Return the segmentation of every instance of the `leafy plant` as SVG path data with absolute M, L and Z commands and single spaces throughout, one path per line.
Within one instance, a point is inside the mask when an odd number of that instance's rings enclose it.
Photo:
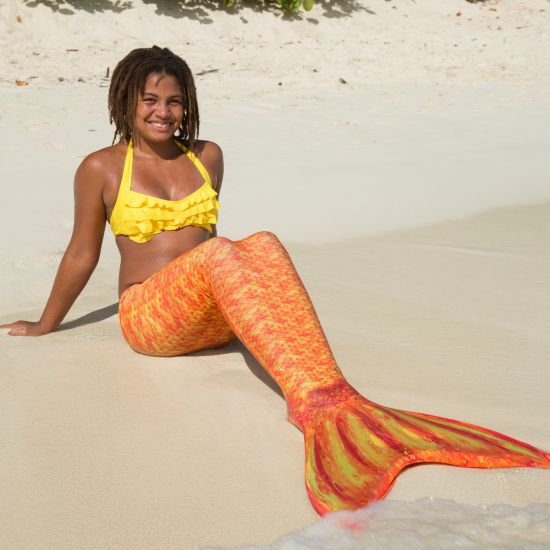
M 315 0 L 276 0 L 274 1 L 286 11 L 294 13 L 298 11 L 302 6 L 306 11 L 310 11 L 313 7 Z M 225 7 L 231 7 L 235 6 L 238 2 L 238 0 L 224 0 Z

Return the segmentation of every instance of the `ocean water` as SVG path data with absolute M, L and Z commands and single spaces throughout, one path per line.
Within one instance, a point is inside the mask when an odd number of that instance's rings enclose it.
M 459 548 L 493 550 L 550 550 L 550 504 L 530 504 L 524 507 L 516 507 L 505 504 L 496 504 L 485 506 L 476 506 L 443 499 L 424 498 L 413 501 L 383 501 L 354 512 L 337 512 L 330 514 L 304 529 L 283 536 L 270 545 L 240 546 L 237 550 L 378 550 L 455 549 Z M 221 550 L 222 547 L 209 547 L 201 550 Z

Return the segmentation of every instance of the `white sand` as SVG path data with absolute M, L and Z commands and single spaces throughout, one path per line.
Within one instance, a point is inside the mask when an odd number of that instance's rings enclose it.
M 197 77 L 204 138 L 216 140 L 225 149 L 226 167 L 219 232 L 237 239 L 259 229 L 273 229 L 286 243 L 311 294 L 334 351 L 347 377 L 364 395 L 380 403 L 469 420 L 550 449 L 548 339 L 550 320 L 550 168 L 546 155 L 550 141 L 550 18 L 550 7 L 542 0 L 471 4 L 461 1 L 361 2 L 351 17 L 329 17 L 319 7 L 295 21 L 281 21 L 276 11 L 258 14 L 245 7 L 236 15 L 194 7 L 201 20 L 155 14 L 155 4 L 140 4 L 119 13 L 78 10 L 66 14 L 9 0 L 0 5 L 2 124 L 4 131 L 0 159 L 4 196 L 4 237 L 1 244 L 0 321 L 38 318 L 72 225 L 72 174 L 84 154 L 111 142 L 105 107 L 105 71 L 132 47 L 164 43 L 186 57 L 195 72 L 219 69 Z M 101 264 L 59 332 L 34 340 L 0 337 L 1 361 L 0 531 L 9 549 L 163 549 L 262 543 L 311 523 L 316 517 L 303 487 L 301 434 L 286 421 L 283 399 L 259 380 L 261 369 L 241 346 L 174 359 L 147 358 L 133 353 L 122 340 L 115 315 L 117 252 L 107 232 Z M 432 495 L 473 504 L 550 502 L 550 473 L 536 470 L 476 471 L 423 465 L 400 476 L 388 498 L 410 500 Z M 28 80 L 28 87 L 15 87 L 15 79 Z

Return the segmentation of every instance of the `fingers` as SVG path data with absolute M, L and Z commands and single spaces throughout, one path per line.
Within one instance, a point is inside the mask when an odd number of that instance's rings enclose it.
M 46 329 L 37 322 L 32 322 L 20 320 L 14 323 L 0 325 L 0 329 L 6 329 L 8 330 L 7 334 L 13 336 L 40 336 L 52 331 Z
M 20 325 L 12 328 L 8 333 L 8 335 L 15 336 L 22 336 L 27 335 L 27 331 L 28 327 L 24 325 Z
M 18 321 L 6 324 L 4 324 L 0 325 L 0 329 L 5 329 L 14 327 L 17 325 L 18 325 L 24 321 L 19 320 Z
M 20 326 L 19 323 L 19 321 L 18 321 L 14 323 L 4 324 L 0 325 L 0 329 L 4 329 L 8 331 L 7 334 L 12 335 L 13 331 Z
M 0 325 L 0 329 L 8 329 L 7 334 L 13 336 L 18 336 L 27 335 L 30 325 L 28 322 L 19 320 L 13 323 L 6 324 Z

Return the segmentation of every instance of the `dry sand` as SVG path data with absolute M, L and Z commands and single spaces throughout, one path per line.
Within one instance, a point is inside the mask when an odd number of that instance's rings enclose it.
M 218 232 L 237 239 L 259 229 L 274 230 L 288 247 L 312 297 L 335 354 L 352 385 L 379 403 L 477 422 L 550 450 L 549 391 L 550 261 L 550 168 L 546 156 L 550 142 L 550 6 L 542 0 L 475 4 L 459 1 L 362 1 L 328 12 L 320 6 L 294 20 L 283 21 L 276 10 L 257 12 L 248 7 L 235 14 L 189 5 L 161 14 L 163 3 L 136 3 L 121 11 L 84 10 L 68 1 L 57 10 L 8 0 L 0 5 L 2 124 L 4 131 L 0 159 L 4 191 L 0 322 L 39 316 L 72 227 L 72 174 L 83 156 L 112 140 L 105 113 L 106 70 L 135 45 L 166 44 L 187 58 L 197 75 L 204 137 L 221 143 L 227 160 Z M 263 380 L 262 370 L 241 345 L 181 358 L 159 359 L 135 355 L 122 340 L 116 317 L 117 250 L 107 233 L 102 259 L 91 281 L 59 332 L 32 340 L 0 336 L 0 472 L 0 529 L 6 549 L 175 549 L 268 542 L 317 518 L 304 490 L 302 435 L 286 421 L 284 401 Z M 446 497 L 469 503 L 550 502 L 550 474 L 544 470 L 477 471 L 425 465 L 401 475 L 388 498 Z M 16 88 L 15 79 L 30 83 Z

